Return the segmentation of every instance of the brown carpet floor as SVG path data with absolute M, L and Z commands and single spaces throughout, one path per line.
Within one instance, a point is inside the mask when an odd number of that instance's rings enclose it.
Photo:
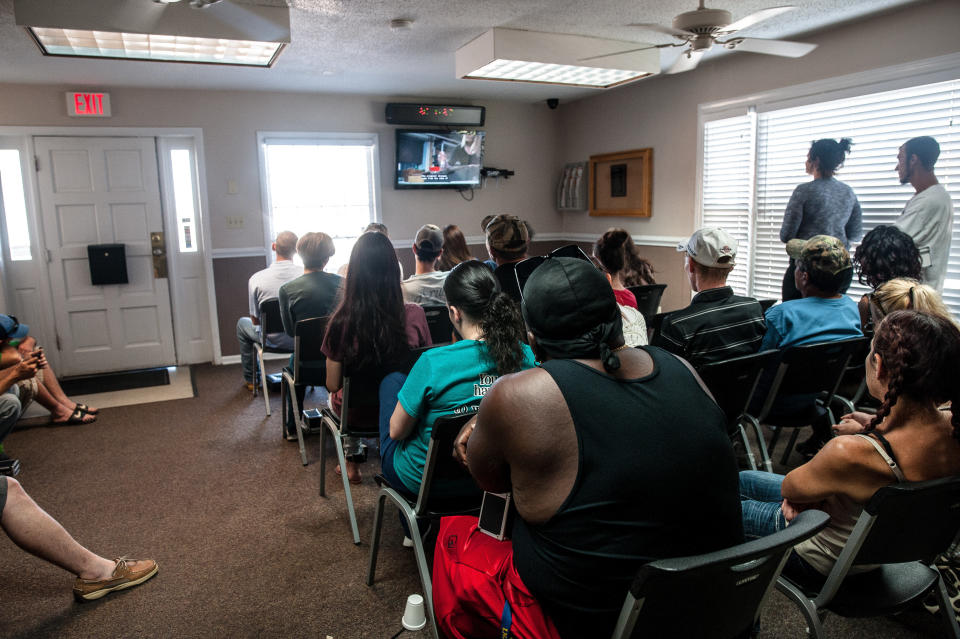
M 197 398 L 103 410 L 95 425 L 67 427 L 33 426 L 13 432 L 6 441 L 7 452 L 22 461 L 21 482 L 34 499 L 87 547 L 105 556 L 150 557 L 160 562 L 160 575 L 144 585 L 86 604 L 76 604 L 71 596 L 72 576 L 22 551 L 0 534 L 0 635 L 13 638 L 150 637 L 276 637 L 391 638 L 399 629 L 406 595 L 421 590 L 411 551 L 401 547 L 402 533 L 396 515 L 388 509 L 375 587 L 364 584 L 375 498 L 375 453 L 364 471 L 364 482 L 353 490 L 363 544 L 352 544 L 340 479 L 333 473 L 335 462 L 327 462 L 328 499 L 318 496 L 319 436 L 308 439 L 309 467 L 301 466 L 297 446 L 280 438 L 279 396 L 272 394 L 273 417 L 265 418 L 262 398 L 253 399 L 241 386 L 239 366 L 196 366 Z M 832 637 L 931 637 L 940 632 L 935 618 L 918 611 L 891 618 L 856 620 L 830 618 L 826 626 Z M 761 637 L 805 637 L 805 624 L 796 608 L 775 592 L 764 608 Z M 427 631 L 401 635 L 428 637 Z

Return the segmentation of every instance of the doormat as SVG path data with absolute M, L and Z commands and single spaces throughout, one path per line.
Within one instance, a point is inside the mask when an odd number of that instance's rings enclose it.
M 157 386 L 170 385 L 169 371 L 165 368 L 149 369 L 117 372 L 64 379 L 60 381 L 63 390 L 68 396 L 79 395 L 85 395 L 116 391 L 120 391 Z

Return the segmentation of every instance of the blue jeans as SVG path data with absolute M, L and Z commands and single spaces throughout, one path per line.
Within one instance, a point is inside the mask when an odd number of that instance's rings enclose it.
M 405 373 L 393 372 L 384 377 L 379 387 L 379 404 L 380 408 L 379 419 L 381 472 L 391 486 L 406 496 L 413 496 L 396 473 L 394 467 L 394 454 L 399 442 L 390 438 L 390 419 L 398 402 L 398 395 L 407 377 Z
M 243 377 L 246 382 L 256 383 L 260 380 L 257 371 L 257 366 L 255 361 L 254 346 L 260 342 L 260 328 L 254 325 L 250 317 L 246 316 L 238 320 L 236 329 L 240 350 L 241 364 L 243 373 Z M 284 334 L 272 334 L 268 335 L 267 344 L 272 347 L 293 349 L 293 339 Z M 291 355 L 289 366 L 293 367 L 293 356 Z
M 739 475 L 739 488 L 745 537 L 749 540 L 767 536 L 786 528 L 786 522 L 782 513 L 781 505 L 782 501 L 781 488 L 784 476 L 772 473 L 759 471 L 741 471 Z
M 14 426 L 20 417 L 21 411 L 21 404 L 18 398 L 16 384 L 11 389 L 4 393 L 0 394 L 0 443 L 2 443 L 6 436 L 12 431 Z

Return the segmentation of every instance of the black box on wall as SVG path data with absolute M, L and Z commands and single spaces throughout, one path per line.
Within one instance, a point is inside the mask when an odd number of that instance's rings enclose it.
M 128 277 L 125 255 L 125 244 L 98 244 L 87 246 L 88 258 L 92 285 L 128 284 Z

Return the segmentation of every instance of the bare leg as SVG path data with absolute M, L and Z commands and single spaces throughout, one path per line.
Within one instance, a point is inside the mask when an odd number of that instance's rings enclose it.
M 24 550 L 40 558 L 50 562 L 84 579 L 93 580 L 109 579 L 115 567 L 115 562 L 96 555 L 79 544 L 63 527 L 36 504 L 17 481 L 11 478 L 5 478 L 7 483 L 7 498 L 0 519 L 0 524 L 11 540 Z
M 59 402 L 51 395 L 44 384 L 39 384 L 37 393 L 35 397 L 36 401 L 50 411 L 52 419 L 55 423 L 67 421 L 74 412 L 74 407 L 72 403 L 67 405 Z M 90 423 L 95 421 L 95 417 L 90 415 L 85 415 L 82 419 L 83 423 Z
M 43 379 L 43 384 L 55 400 L 71 409 L 71 413 L 76 403 L 67 396 L 62 389 L 57 378 L 51 368 L 47 365 L 44 370 Z M 96 410 L 92 405 L 91 409 Z

